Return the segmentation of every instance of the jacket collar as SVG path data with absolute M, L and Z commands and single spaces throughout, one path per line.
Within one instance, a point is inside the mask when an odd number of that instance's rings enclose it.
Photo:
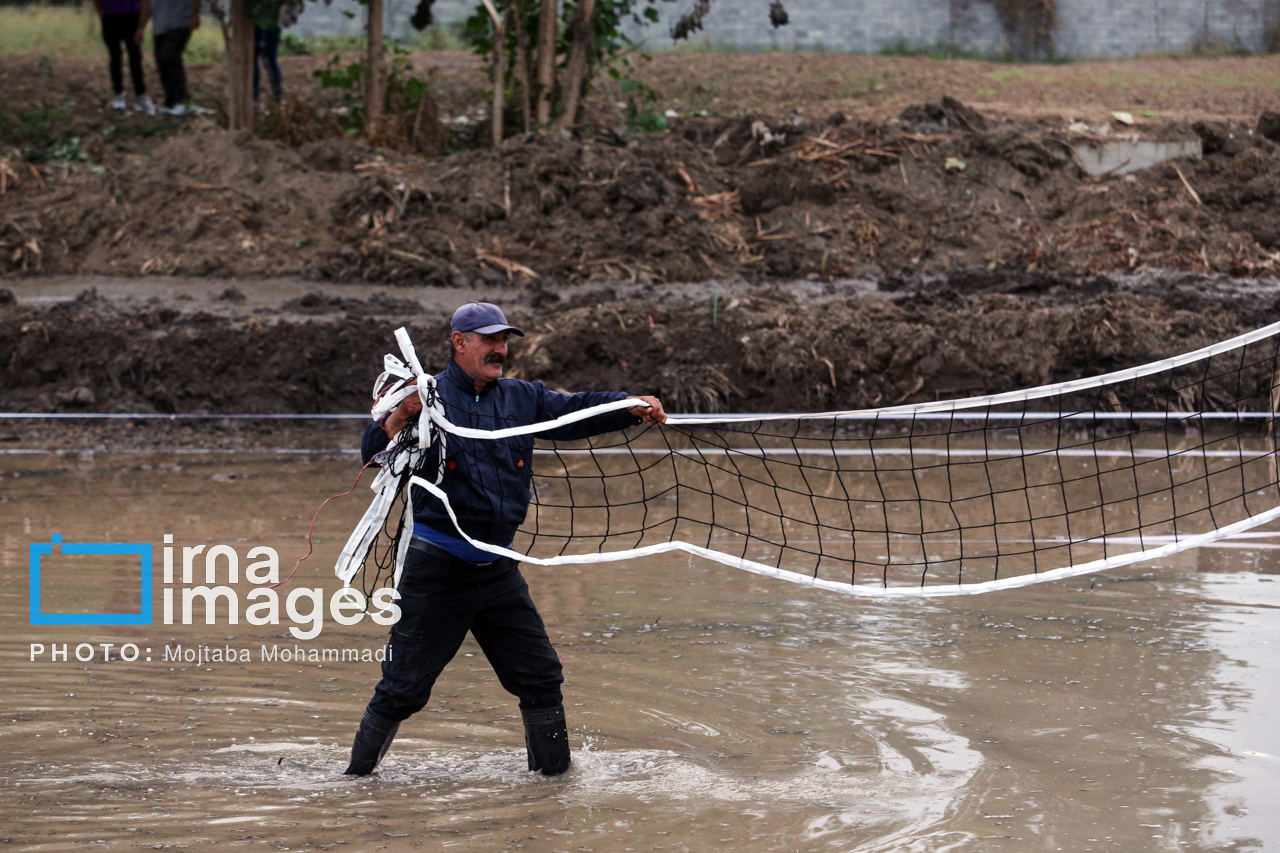
M 476 397 L 475 382 L 457 363 L 451 356 L 448 362 L 444 375 L 445 380 L 466 394 Z M 487 384 L 481 394 L 486 394 L 497 385 L 497 381 Z

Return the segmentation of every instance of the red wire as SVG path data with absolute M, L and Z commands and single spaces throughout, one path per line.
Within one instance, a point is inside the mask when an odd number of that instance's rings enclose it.
M 301 563 L 307 559 L 313 552 L 314 548 L 312 538 L 314 527 L 321 511 L 332 500 L 350 495 L 358 487 L 363 474 L 376 460 L 376 455 L 361 468 L 353 485 L 350 489 L 343 493 L 332 495 L 321 503 L 312 519 L 308 532 L 308 551 L 296 561 L 292 571 L 286 578 L 270 587 L 274 589 L 289 582 L 296 572 Z

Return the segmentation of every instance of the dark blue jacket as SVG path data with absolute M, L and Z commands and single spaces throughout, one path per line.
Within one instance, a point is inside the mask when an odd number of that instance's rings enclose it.
M 462 529 L 473 538 L 488 544 L 509 546 L 527 514 L 531 490 L 534 435 L 495 440 L 468 439 L 450 434 L 447 438 L 445 470 L 442 485 Z M 627 397 L 626 392 L 588 392 L 573 394 L 551 391 L 541 383 L 510 379 L 496 379 L 477 396 L 473 380 L 451 358 L 446 370 L 435 377 L 448 421 L 459 426 L 491 430 L 548 421 L 574 412 Z M 583 439 L 639 424 L 641 420 L 624 409 L 540 433 L 537 437 L 560 441 Z M 414 489 L 414 521 L 455 538 L 457 533 L 442 504 L 421 488 Z M 365 463 L 388 445 L 388 437 L 376 422 L 366 430 L 361 448 Z M 434 477 L 435 462 L 428 465 Z

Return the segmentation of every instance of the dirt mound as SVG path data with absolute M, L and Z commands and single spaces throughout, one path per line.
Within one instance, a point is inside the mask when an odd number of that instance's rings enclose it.
M 333 199 L 344 182 L 355 183 L 355 175 L 328 176 L 319 181 L 297 152 L 279 144 L 225 131 L 208 121 L 196 120 L 182 134 L 163 143 L 149 156 L 129 155 L 111 168 L 52 174 L 42 187 L 28 184 L 0 227 L 0 246 L 26 247 L 26 254 L 6 253 L 10 268 L 30 272 L 94 272 L 110 274 L 256 275 L 303 274 L 310 268 L 316 234 L 325 232 Z
M 1280 146 L 1250 128 L 1221 122 L 1149 126 L 1144 139 L 1202 139 L 1205 158 L 1166 163 L 1128 175 L 1087 176 L 1073 146 L 1112 138 L 1069 133 L 1065 125 L 1023 124 L 983 115 L 950 97 L 882 122 L 805 122 L 754 118 L 678 120 L 668 132 L 626 138 L 607 131 L 577 139 L 554 131 L 510 139 L 499 148 L 461 153 L 438 161 L 380 152 L 352 140 L 325 140 L 293 149 L 197 122 L 147 156 L 131 154 L 89 169 L 34 168 L 9 189 L 0 228 L 0 271 L 11 275 L 37 272 L 227 276 L 286 275 L 413 285 L 483 286 L 611 280 L 690 282 L 736 277 L 759 281 L 935 273 L 967 268 L 1046 272 L 1074 277 L 1160 268 L 1251 277 L 1276 273 L 1280 242 Z
M 981 132 L 990 128 L 986 118 L 977 111 L 963 104 L 953 97 L 945 96 L 940 103 L 928 103 L 917 105 L 910 105 L 899 114 L 898 121 L 909 130 L 915 133 L 947 133 L 957 131 Z
M 796 288 L 739 288 L 719 297 L 693 296 L 692 289 L 596 291 L 566 303 L 533 289 L 506 307 L 509 319 L 529 331 L 513 348 L 508 374 L 565 389 L 613 388 L 660 395 L 672 411 L 806 411 L 850 409 L 1014 390 L 1140 364 L 1214 343 L 1280 317 L 1280 289 L 1197 277 L 1070 280 L 1040 275 L 999 278 L 976 272 L 896 283 L 886 292 L 803 293 Z M 116 411 L 214 413 L 357 412 L 368 406 L 367 387 L 400 324 L 409 328 L 429 369 L 438 369 L 448 326 L 393 298 L 336 299 L 313 293 L 270 313 L 213 314 L 201 309 L 114 303 L 86 290 L 77 299 L 46 308 L 0 303 L 0 406 L 13 411 Z

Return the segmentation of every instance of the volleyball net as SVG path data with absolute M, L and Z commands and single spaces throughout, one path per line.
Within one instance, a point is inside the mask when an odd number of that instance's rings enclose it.
M 455 529 L 441 531 L 494 555 L 542 565 L 607 562 L 678 551 L 744 571 L 839 592 L 871 596 L 927 596 L 978 593 L 1080 575 L 1160 558 L 1248 530 L 1280 516 L 1275 436 L 1280 356 L 1280 323 L 1182 356 L 1100 376 L 1004 394 L 859 411 L 796 415 L 672 416 L 663 427 L 633 428 L 571 443 L 545 440 L 562 422 L 517 425 L 497 430 L 470 430 L 453 422 L 426 380 L 384 396 L 384 407 L 401 392 L 422 394 L 426 415 L 388 448 L 375 505 L 387 504 L 377 524 L 368 514 L 339 561 L 338 571 L 349 583 L 362 568 L 365 587 L 395 582 L 412 521 L 405 498 L 420 489 L 446 509 Z M 528 500 L 526 521 L 512 543 L 485 543 L 458 526 L 438 471 L 450 459 L 474 468 L 511 458 L 511 443 L 537 441 L 523 494 L 487 493 L 492 501 Z M 421 376 L 406 335 L 400 334 L 406 376 Z M 632 401 L 579 413 L 577 419 L 597 417 Z

